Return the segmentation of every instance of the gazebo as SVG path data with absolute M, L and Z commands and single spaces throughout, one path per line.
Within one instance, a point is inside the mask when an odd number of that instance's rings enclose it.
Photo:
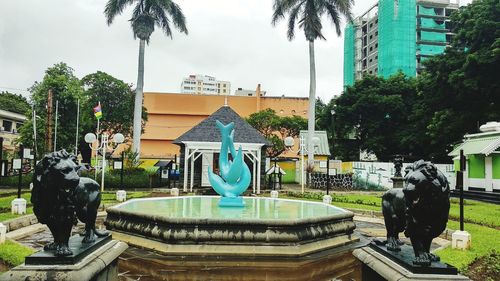
M 183 190 L 192 192 L 195 185 L 202 187 L 209 187 L 208 174 L 208 167 L 211 167 L 214 171 L 218 171 L 218 159 L 220 151 L 221 141 L 220 133 L 216 125 L 216 119 L 225 124 L 234 122 L 234 142 L 236 150 L 241 145 L 244 155 L 245 163 L 248 164 L 252 172 L 252 187 L 253 193 L 260 194 L 262 173 L 265 163 L 265 148 L 268 144 L 267 140 L 232 109 L 228 106 L 223 106 L 211 115 L 175 140 L 173 143 L 180 146 L 180 166 L 181 180 L 183 183 Z

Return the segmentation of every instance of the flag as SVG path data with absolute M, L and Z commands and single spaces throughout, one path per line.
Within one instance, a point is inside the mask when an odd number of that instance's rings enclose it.
M 97 106 L 93 108 L 94 114 L 96 118 L 97 120 L 98 118 L 98 120 L 102 118 L 102 113 L 100 101 Z

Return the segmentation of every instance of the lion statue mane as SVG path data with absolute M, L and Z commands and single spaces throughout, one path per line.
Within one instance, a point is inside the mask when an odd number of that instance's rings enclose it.
M 433 239 L 441 234 L 445 229 L 448 219 L 450 204 L 449 200 L 450 190 L 448 181 L 444 174 L 440 171 L 430 162 L 420 160 L 405 168 L 405 181 L 404 188 L 391 189 L 382 196 L 382 207 L 387 233 L 387 239 L 384 243 L 390 251 L 400 251 L 400 246 L 402 243 L 399 239 L 399 233 L 404 231 L 405 236 L 410 238 L 415 257 L 413 263 L 417 265 L 428 266 L 434 261 L 439 261 L 440 258 L 430 252 L 430 246 Z
M 79 166 L 74 155 L 70 154 L 64 150 L 60 150 L 52 153 L 46 154 L 42 160 L 36 165 L 33 180 L 33 187 L 31 197 L 31 201 L 33 205 L 33 210 L 39 222 L 47 225 L 53 235 L 54 241 L 44 247 L 44 250 L 53 251 L 56 256 L 67 256 L 73 254 L 68 245 L 73 225 L 77 224 L 77 218 L 81 221 L 85 223 L 85 229 L 83 243 L 91 243 L 95 241 L 97 236 L 105 236 L 109 233 L 97 231 L 95 228 L 95 224 L 97 213 L 101 200 L 100 188 L 99 184 L 90 178 L 80 177 L 77 172 Z

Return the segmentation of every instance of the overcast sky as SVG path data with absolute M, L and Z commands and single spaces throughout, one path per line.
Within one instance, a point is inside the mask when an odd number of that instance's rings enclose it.
M 308 46 L 302 30 L 297 30 L 296 37 L 292 42 L 287 41 L 285 23 L 275 28 L 271 26 L 272 0 L 176 0 L 183 10 L 187 20 L 188 36 L 175 32 L 173 40 L 167 37 L 159 30 L 155 31 L 145 52 L 145 91 L 179 92 L 182 78 L 190 74 L 206 74 L 231 83 L 233 93 L 235 88 L 255 89 L 258 83 L 271 95 L 308 96 L 309 78 Z M 112 26 L 107 26 L 103 13 L 106 0 L 28 0 L 16 1 L 0 0 L 0 89 L 19 93 L 42 79 L 46 68 L 58 62 L 65 62 L 74 69 L 79 78 L 99 70 L 104 71 L 126 82 L 135 84 L 137 79 L 137 58 L 139 41 L 133 39 L 129 21 L 130 9 L 116 19 Z M 327 41 L 316 41 L 317 95 L 327 101 L 342 91 L 343 71 L 343 38 L 336 35 L 330 23 L 325 21 L 324 32 Z M 374 4 L 377 0 L 357 0 L 353 10 L 355 17 Z M 461 5 L 472 1 L 462 0 Z

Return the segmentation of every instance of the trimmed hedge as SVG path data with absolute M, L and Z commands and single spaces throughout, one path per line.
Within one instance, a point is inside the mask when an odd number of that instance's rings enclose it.
M 123 189 L 129 190 L 145 188 L 152 188 L 158 186 L 158 179 L 156 175 L 141 168 L 134 168 L 132 169 L 128 169 L 123 171 Z M 121 189 L 120 178 L 120 170 L 111 170 L 110 172 L 106 172 L 105 177 L 105 189 Z M 83 172 L 81 176 L 92 178 L 94 178 L 94 172 Z M 99 171 L 97 174 L 96 180 L 99 184 L 101 180 L 101 174 Z
M 17 188 L 18 186 L 18 175 L 14 175 L 14 176 L 1 177 L 0 180 L 0 186 L 3 187 Z M 30 184 L 32 181 L 33 174 L 31 173 L 27 173 L 29 174 L 23 174 L 21 184 L 22 188 L 28 188 Z

